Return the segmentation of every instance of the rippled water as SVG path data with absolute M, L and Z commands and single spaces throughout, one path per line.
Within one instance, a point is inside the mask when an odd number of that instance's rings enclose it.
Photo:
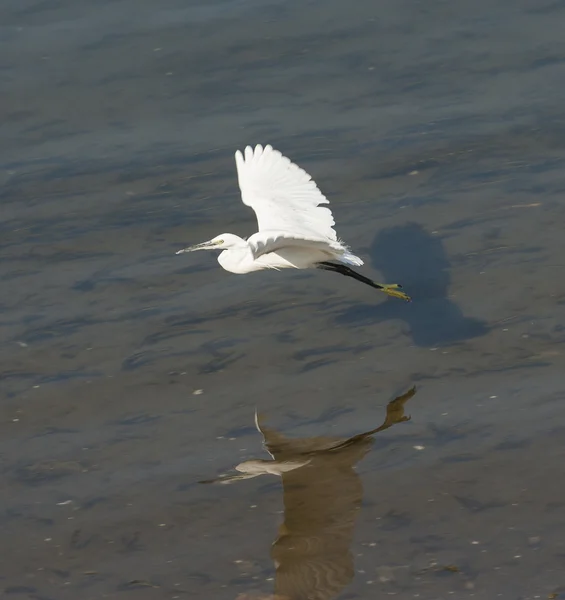
M 5 0 L 0 8 L 0 327 L 1 588 L 6 597 L 41 599 L 150 598 L 256 598 L 284 591 L 275 542 L 290 520 L 283 483 L 273 475 L 222 485 L 201 485 L 247 460 L 269 459 L 253 423 L 256 406 L 276 433 L 289 438 L 349 437 L 380 425 L 387 401 L 416 383 L 417 393 L 406 407 L 413 419 L 380 434 L 340 485 L 311 486 L 321 507 L 341 502 L 345 544 L 334 546 L 351 557 L 344 586 L 291 593 L 291 599 L 422 598 L 526 599 L 563 593 L 563 521 L 565 284 L 564 279 L 565 163 L 563 3 L 552 1 L 315 1 L 109 1 Z M 389 300 L 354 281 L 326 272 L 227 274 L 210 254 L 174 256 L 176 249 L 226 231 L 248 236 L 256 227 L 254 216 L 240 201 L 232 152 L 248 144 L 271 143 L 311 173 L 331 201 L 340 234 L 367 262 L 363 274 L 404 284 L 414 303 Z M 315 464 L 295 472 L 312 483 L 325 474 Z M 325 524 L 310 537 L 334 540 Z M 321 559 L 315 543 L 311 561 Z

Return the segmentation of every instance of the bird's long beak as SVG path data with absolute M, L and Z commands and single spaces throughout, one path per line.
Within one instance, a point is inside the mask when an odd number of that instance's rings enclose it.
M 187 247 L 176 252 L 177 256 L 179 254 L 200 250 L 203 250 L 210 249 L 214 248 L 217 244 L 212 242 L 213 241 L 208 241 L 206 242 Z

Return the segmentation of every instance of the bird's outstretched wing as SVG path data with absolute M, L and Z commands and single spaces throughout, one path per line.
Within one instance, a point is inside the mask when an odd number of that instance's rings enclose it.
M 335 223 L 330 209 L 318 205 L 328 204 L 327 198 L 323 195 L 310 175 L 269 145 L 256 145 L 254 150 L 248 145 L 243 153 L 238 150 L 235 155 L 239 183 L 243 203 L 253 209 L 257 216 L 259 231 L 268 230 L 282 231 L 310 239 L 337 241 L 336 231 L 332 228 Z

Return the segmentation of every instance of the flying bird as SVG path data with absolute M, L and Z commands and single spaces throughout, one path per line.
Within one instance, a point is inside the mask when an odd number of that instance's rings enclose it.
M 335 223 L 331 210 L 320 205 L 329 203 L 309 174 L 271 146 L 256 145 L 254 149 L 248 145 L 244 152 L 236 151 L 235 156 L 239 184 L 243 203 L 255 210 L 259 231 L 246 240 L 234 234 L 223 233 L 208 241 L 179 250 L 177 254 L 199 250 L 223 250 L 218 257 L 218 262 L 225 270 L 239 275 L 259 270 L 291 268 L 301 269 L 316 268 L 336 272 L 362 282 L 391 296 L 410 301 L 410 297 L 400 290 L 401 285 L 377 283 L 353 270 L 350 266 L 360 266 L 364 264 L 362 259 L 351 252 L 344 242 L 339 239 L 333 227 Z

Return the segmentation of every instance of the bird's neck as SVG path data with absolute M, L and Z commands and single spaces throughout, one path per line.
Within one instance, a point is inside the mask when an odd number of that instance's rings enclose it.
M 253 253 L 245 240 L 241 240 L 242 244 L 240 245 L 235 245 L 221 252 L 218 258 L 219 264 L 227 271 L 237 274 L 242 274 L 254 270 L 253 265 Z

